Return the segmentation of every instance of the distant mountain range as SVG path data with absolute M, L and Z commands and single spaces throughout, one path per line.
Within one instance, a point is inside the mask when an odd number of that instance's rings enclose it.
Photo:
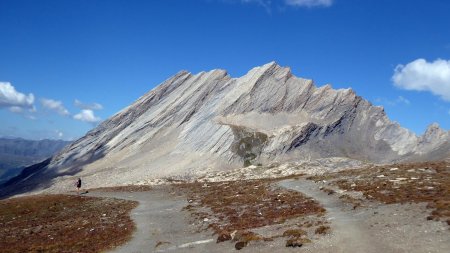
M 6 187 L 0 190 L 0 195 L 42 190 L 46 191 L 59 192 L 70 189 L 74 185 L 69 181 L 81 176 L 90 187 L 110 186 L 148 182 L 154 179 L 173 176 L 193 178 L 207 171 L 221 171 L 249 165 L 269 165 L 273 163 L 293 162 L 318 158 L 342 157 L 372 163 L 385 163 L 447 159 L 450 155 L 450 133 L 433 123 L 421 137 L 389 119 L 382 107 L 373 105 L 350 89 L 333 90 L 329 84 L 318 88 L 312 80 L 297 77 L 292 74 L 290 69 L 273 62 L 254 68 L 242 77 L 233 78 L 224 70 L 219 69 L 195 74 L 182 71 L 171 77 L 127 107 L 103 122 L 84 136 L 72 143 L 50 159 L 29 168 Z
M 69 141 L 55 140 L 27 140 L 20 138 L 0 138 L 0 183 L 4 182 L 10 178 L 19 174 L 24 167 L 40 162 L 50 157 L 70 143 Z

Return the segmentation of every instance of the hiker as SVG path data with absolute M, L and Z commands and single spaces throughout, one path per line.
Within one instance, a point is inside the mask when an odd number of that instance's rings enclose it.
M 81 183 L 81 178 L 78 178 L 78 179 L 75 184 L 77 188 L 77 193 L 80 194 L 80 190 L 82 182 Z

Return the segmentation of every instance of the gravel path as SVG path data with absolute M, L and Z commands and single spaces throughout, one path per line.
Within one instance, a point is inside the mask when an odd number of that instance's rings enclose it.
M 331 234 L 321 238 L 313 243 L 303 248 L 307 252 L 334 252 L 357 253 L 364 252 L 368 253 L 377 252 L 390 253 L 405 252 L 450 252 L 450 234 L 447 225 L 439 222 L 433 222 L 425 220 L 427 210 L 421 210 L 421 205 L 385 205 L 373 204 L 373 206 L 352 210 L 335 195 L 329 195 L 321 190 L 319 185 L 309 180 L 301 179 L 299 180 L 286 180 L 279 183 L 280 186 L 301 192 L 308 196 L 313 198 L 320 202 L 327 211 L 327 218 L 331 223 Z
M 187 204 L 185 197 L 176 196 L 171 194 L 166 190 L 154 190 L 147 192 L 135 192 L 131 193 L 123 192 L 98 192 L 88 193 L 92 196 L 122 198 L 120 199 L 134 200 L 139 202 L 139 206 L 131 212 L 131 216 L 137 227 L 132 239 L 126 244 L 111 251 L 115 253 L 173 252 L 214 252 L 218 247 L 213 236 L 207 232 L 198 232 L 190 223 L 190 218 L 188 214 L 181 209 Z M 230 249 L 224 247 L 223 252 Z
M 279 182 L 279 186 L 298 191 L 317 200 L 327 210 L 326 217 L 331 224 L 331 233 L 324 236 L 317 236 L 313 238 L 313 243 L 306 244 L 299 250 L 303 252 L 370 253 L 381 252 L 385 253 L 410 252 L 430 252 L 435 253 L 450 252 L 450 231 L 447 225 L 439 222 L 425 221 L 427 209 L 423 206 L 417 205 L 375 205 L 352 210 L 335 195 L 328 195 L 320 190 L 320 185 L 304 179 L 298 180 L 286 180 Z M 147 192 L 92 192 L 88 195 L 103 197 L 111 197 L 139 201 L 139 206 L 131 212 L 131 216 L 137 226 L 132 239 L 124 245 L 110 252 L 142 253 L 147 252 L 234 252 L 234 242 L 215 243 L 216 236 L 209 231 L 198 232 L 190 215 L 181 209 L 187 205 L 185 197 L 172 194 L 168 189 L 158 189 Z M 241 250 L 241 252 L 298 252 L 299 248 L 288 248 L 284 247 L 285 240 L 276 240 L 272 242 L 264 242 L 253 244 Z
M 332 236 L 320 241 L 314 247 L 318 250 L 325 247 L 327 251 L 334 252 L 364 252 L 366 253 L 387 252 L 384 246 L 373 240 L 367 229 L 363 227 L 361 222 L 358 217 L 351 214 L 349 212 L 343 211 L 344 205 L 340 200 L 321 191 L 315 183 L 305 180 L 292 180 L 288 181 L 283 181 L 279 184 L 283 187 L 301 192 L 308 196 L 313 198 L 320 202 L 323 207 L 327 210 L 327 219 L 331 222 Z

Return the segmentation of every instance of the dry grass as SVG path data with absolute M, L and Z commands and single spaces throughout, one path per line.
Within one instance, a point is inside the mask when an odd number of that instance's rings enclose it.
M 121 244 L 129 239 L 134 229 L 134 224 L 129 216 L 130 210 L 137 206 L 137 202 L 113 199 L 105 199 L 82 196 L 58 195 L 39 195 L 33 196 L 0 200 L 0 244 L 1 252 L 99 252 Z
M 93 191 L 107 192 L 143 192 L 152 190 L 152 187 L 148 185 L 130 185 L 126 186 L 122 186 L 108 187 L 92 188 L 88 190 L 93 192 L 95 192 Z
M 189 205 L 183 209 L 191 212 L 192 216 L 204 224 L 209 224 L 206 228 L 210 228 L 218 235 L 217 242 L 221 242 L 229 240 L 237 241 L 235 248 L 240 249 L 246 246 L 251 242 L 256 241 L 271 241 L 282 236 L 282 234 L 270 236 L 266 238 L 250 230 L 270 225 L 283 224 L 286 220 L 313 215 L 317 215 L 322 216 L 325 211 L 317 202 L 296 191 L 277 188 L 271 185 L 272 180 L 264 180 L 252 180 L 232 181 L 209 183 L 193 183 L 177 185 L 177 189 L 187 193 Z M 293 234 L 301 234 L 301 236 L 306 236 L 306 232 L 300 229 L 288 230 L 283 233 L 291 240 Z
M 306 243 L 311 243 L 311 240 L 310 240 L 306 238 L 300 238 L 296 237 L 298 238 L 292 238 L 287 240 L 286 243 L 286 247 L 301 247 Z
M 329 232 L 330 228 L 331 227 L 324 225 L 319 226 L 315 231 L 315 234 L 325 234 Z
M 185 209 L 191 211 L 195 217 L 202 219 L 210 217 L 211 221 L 209 227 L 213 229 L 218 234 L 223 231 L 246 230 L 263 226 L 282 223 L 287 219 L 299 217 L 314 214 L 324 213 L 326 211 L 316 201 L 303 195 L 299 192 L 276 188 L 270 186 L 270 181 L 264 180 L 247 180 L 243 181 L 233 181 L 213 183 L 195 183 L 180 185 L 181 188 L 188 191 L 188 200 L 190 203 Z M 206 211 L 211 210 L 212 214 Z
M 260 241 L 264 239 L 261 235 L 258 234 L 251 231 L 247 231 L 243 230 L 245 231 L 237 231 L 233 236 L 233 241 L 243 242 L 247 243 L 251 241 Z
M 301 229 L 288 229 L 290 230 L 286 230 L 283 234 L 283 237 L 301 237 L 307 235 L 307 232 Z
M 218 243 L 231 240 L 232 238 L 231 234 L 229 232 L 223 231 L 218 235 L 217 241 L 216 239 L 216 243 Z
M 362 169 L 337 172 L 308 178 L 316 181 L 323 180 L 327 181 L 332 185 L 338 186 L 339 188 L 351 191 L 359 191 L 363 193 L 365 198 L 379 201 L 387 204 L 396 203 L 428 203 L 427 207 L 433 210 L 428 219 L 433 220 L 441 220 L 445 221 L 450 220 L 450 163 L 444 162 L 426 162 L 422 163 L 397 164 L 386 166 L 378 166 Z
M 289 237 L 289 238 L 286 242 L 285 246 L 288 247 L 299 247 L 303 246 L 303 244 L 312 242 L 307 238 L 306 239 L 307 232 L 301 229 L 289 229 L 284 232 L 282 236 L 285 237 Z

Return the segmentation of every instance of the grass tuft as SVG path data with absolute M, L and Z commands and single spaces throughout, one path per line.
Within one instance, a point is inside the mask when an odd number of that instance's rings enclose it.
M 301 237 L 307 235 L 306 231 L 305 231 L 301 229 L 288 229 L 290 230 L 286 230 L 283 234 L 283 237 Z
M 319 226 L 317 229 L 316 227 L 315 234 L 327 234 L 329 232 L 330 228 L 331 227 L 324 225 Z

